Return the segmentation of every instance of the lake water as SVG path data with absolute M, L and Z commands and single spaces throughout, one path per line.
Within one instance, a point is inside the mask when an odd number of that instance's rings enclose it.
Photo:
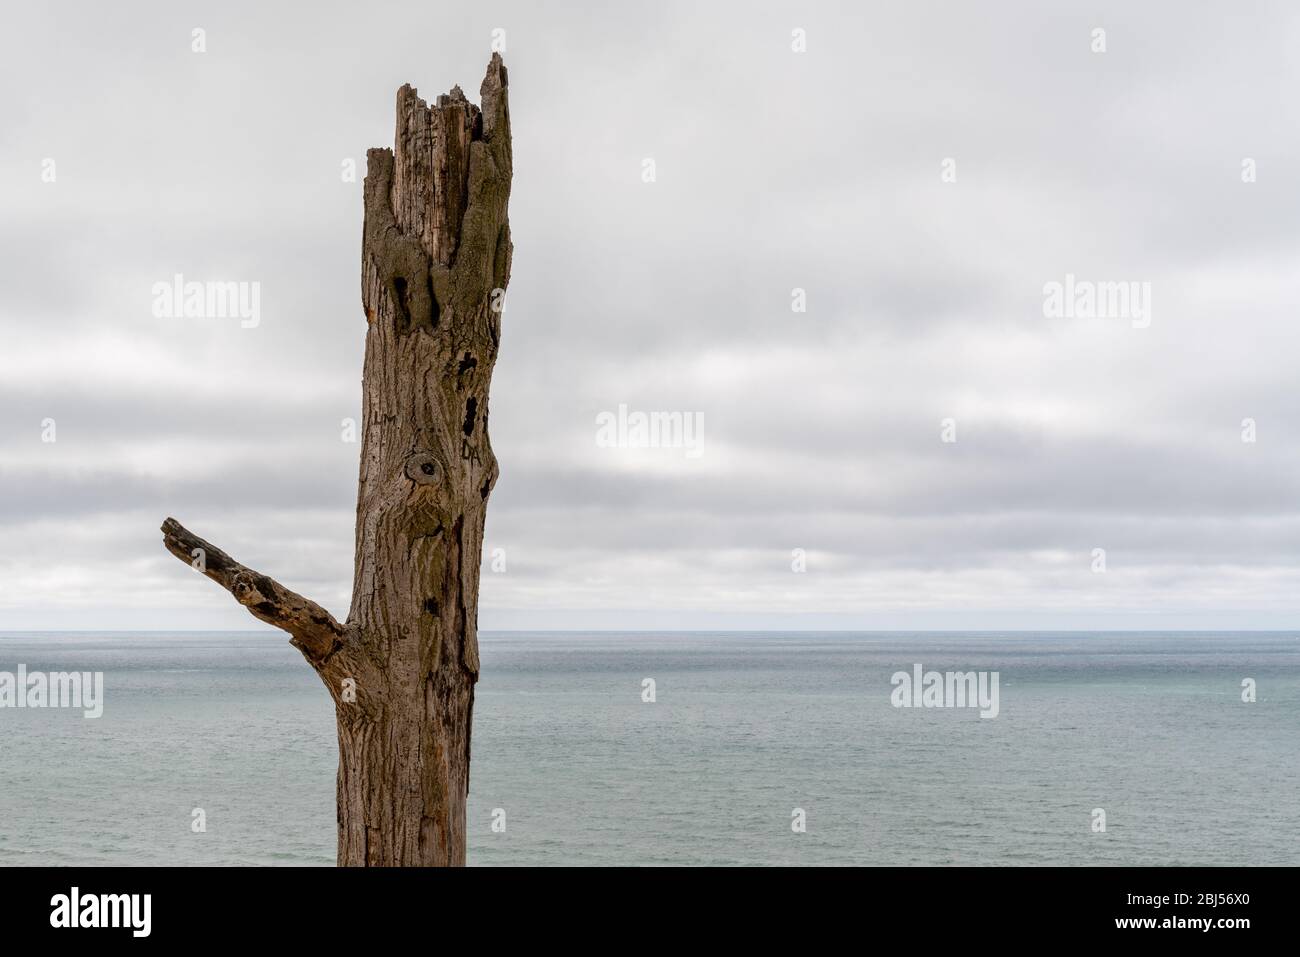
M 1300 864 L 1300 637 L 1291 633 L 854 634 L 838 633 L 489 633 L 481 636 L 482 674 L 476 702 L 469 814 L 471 865 L 1030 864 Z M 0 708 L 0 864 L 333 864 L 336 744 L 332 703 L 318 679 L 281 633 L 0 633 L 0 671 L 103 671 L 104 715 L 88 721 L 79 710 Z M 895 708 L 890 676 L 920 663 L 928 670 L 998 672 L 999 714 L 984 720 L 974 708 Z M 1246 677 L 1257 682 L 1257 701 L 1241 700 Z M 206 833 L 191 830 L 194 808 L 204 809 Z M 807 832 L 792 831 L 794 809 L 803 809 Z M 645 678 L 655 680 L 655 702 L 641 700 Z M 497 808 L 505 810 L 505 833 L 491 830 Z M 1093 831 L 1094 808 L 1105 811 L 1105 832 Z

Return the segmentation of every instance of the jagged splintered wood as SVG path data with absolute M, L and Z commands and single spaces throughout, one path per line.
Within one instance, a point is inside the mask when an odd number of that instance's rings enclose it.
M 466 852 L 466 816 L 473 695 L 479 669 L 476 627 L 479 573 L 486 504 L 499 472 L 487 433 L 489 383 L 498 349 L 502 298 L 509 279 L 512 246 L 507 215 L 512 163 L 506 68 L 494 54 L 481 87 L 481 109 L 468 101 L 458 86 L 428 106 L 409 85 L 398 90 L 395 148 L 368 151 L 362 265 L 362 299 L 368 324 L 363 381 L 364 437 L 360 465 L 353 596 L 347 622 L 339 623 L 322 607 L 234 560 L 169 517 L 162 526 L 166 548 L 230 591 L 255 617 L 285 630 L 335 699 L 340 759 L 337 790 L 338 865 L 463 865 Z

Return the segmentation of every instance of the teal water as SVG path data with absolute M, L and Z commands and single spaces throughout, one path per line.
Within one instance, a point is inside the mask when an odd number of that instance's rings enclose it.
M 505 633 L 481 636 L 482 674 L 476 702 L 469 818 L 472 865 L 1025 864 L 1300 864 L 1300 637 L 1290 633 L 1191 634 Z M 74 710 L 0 708 L 0 864 L 333 864 L 336 749 L 332 703 L 310 669 L 280 633 L 0 634 L 0 671 L 103 671 L 104 716 L 90 721 Z M 890 676 L 919 662 L 929 669 L 998 671 L 1001 713 L 982 721 L 975 710 L 897 709 L 890 704 Z M 1258 701 L 1241 701 L 1243 678 L 1257 680 Z M 806 811 L 807 833 L 791 831 L 793 808 Z M 654 678 L 657 701 L 642 702 L 642 679 Z M 1093 808 L 1106 811 L 1106 832 L 1091 831 Z M 207 832 L 191 831 L 193 808 L 205 811 Z M 505 809 L 505 833 L 491 830 L 495 808 Z

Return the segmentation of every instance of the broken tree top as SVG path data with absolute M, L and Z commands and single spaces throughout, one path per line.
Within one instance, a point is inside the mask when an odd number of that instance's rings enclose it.
M 504 173 L 508 178 L 512 160 L 510 145 L 506 70 L 498 53 L 494 54 L 480 89 L 482 108 L 470 103 L 458 85 L 448 94 L 438 96 L 430 107 L 411 84 L 402 85 L 397 94 L 394 146 L 395 161 L 391 192 L 392 213 L 403 234 L 418 236 L 426 254 L 442 266 L 451 264 L 468 198 L 465 191 L 473 188 L 472 163 L 475 142 L 499 149 L 482 149 L 484 166 L 490 163 L 495 169 L 481 171 L 485 180 Z

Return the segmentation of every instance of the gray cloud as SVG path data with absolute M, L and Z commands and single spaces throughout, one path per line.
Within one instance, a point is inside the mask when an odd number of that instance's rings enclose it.
M 359 302 L 360 183 L 343 182 L 342 165 L 391 140 L 393 91 L 410 80 L 428 97 L 458 82 L 473 94 L 494 27 L 506 29 L 517 167 L 511 214 L 516 253 L 490 415 L 502 475 L 489 514 L 487 546 L 505 548 L 509 571 L 483 577 L 486 626 L 905 627 L 1106 624 L 1224 622 L 1275 627 L 1295 621 L 1300 421 L 1292 361 L 1300 252 L 1300 132 L 1286 122 L 1300 18 L 1286 3 L 1263 3 L 1227 31 L 1220 17 L 1167 2 L 1105 12 L 1080 4 L 658 4 L 653 10 L 518 3 L 449 20 L 436 8 L 389 2 L 295 14 L 250 3 L 184 11 L 167 4 L 14 11 L 0 44 L 0 202 L 0 627 L 243 627 L 242 611 L 200 588 L 158 547 L 156 525 L 166 513 L 342 612 L 348 602 L 357 447 L 340 441 L 340 420 L 358 416 L 364 323 Z M 174 276 L 261 282 L 262 325 L 154 318 L 150 288 Z M 1042 284 L 1065 277 L 1151 282 L 1154 321 L 1044 319 Z M 617 406 L 704 414 L 705 454 L 597 447 L 594 417 Z M 1108 549 L 1108 573 L 1090 571 L 1091 548 Z M 193 27 L 207 29 L 208 53 L 189 52 Z M 791 549 L 808 550 L 808 573 L 790 572 Z M 1107 30 L 1107 53 L 1089 52 L 1092 28 Z M 793 28 L 807 30 L 807 53 L 790 52 Z M 944 418 L 956 419 L 958 442 L 939 441 Z M 1240 182 L 1245 157 L 1258 162 L 1258 182 Z M 1241 442 L 1242 419 L 1257 421 L 1258 442 Z M 57 421 L 58 442 L 41 443 L 43 419 Z M 806 290 L 808 312 L 790 311 L 794 288 Z M 56 160 L 57 182 L 40 182 L 43 159 Z M 641 182 L 643 158 L 656 160 L 657 182 Z M 957 182 L 940 181 L 943 159 L 956 160 Z

